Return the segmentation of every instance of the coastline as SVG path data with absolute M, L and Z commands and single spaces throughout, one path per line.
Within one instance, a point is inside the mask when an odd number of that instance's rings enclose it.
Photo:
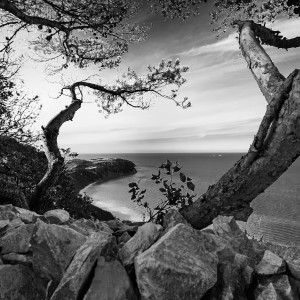
M 100 158 L 96 159 L 87 160 L 79 159 L 75 159 L 67 163 L 68 170 L 73 182 L 75 191 L 78 193 L 81 193 L 89 186 L 96 183 L 99 184 L 106 182 L 110 180 L 119 178 L 124 176 L 131 175 L 136 173 L 135 164 L 128 160 L 117 158 L 113 158 L 107 159 Z

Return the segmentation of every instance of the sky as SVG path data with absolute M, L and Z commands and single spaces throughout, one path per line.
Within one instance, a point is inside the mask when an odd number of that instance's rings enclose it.
M 59 137 L 59 146 L 80 153 L 147 153 L 156 152 L 160 153 L 215 152 L 247 152 L 266 109 L 266 102 L 240 53 L 236 32 L 230 32 L 217 39 L 210 25 L 209 7 L 205 5 L 200 15 L 184 21 L 179 20 L 165 21 L 160 17 L 145 13 L 137 16 L 138 21 L 153 24 L 149 32 L 149 39 L 136 45 L 131 45 L 119 68 L 108 71 L 100 72 L 94 67 L 83 71 L 70 67 L 63 75 L 47 76 L 44 71 L 45 66 L 31 60 L 27 55 L 19 75 L 24 79 L 26 91 L 40 96 L 43 106 L 37 125 L 45 125 L 53 116 L 70 103 L 70 98 L 66 97 L 57 98 L 63 83 L 84 79 L 90 75 L 97 74 L 104 82 L 111 83 L 129 67 L 133 68 L 140 74 L 146 71 L 147 65 L 157 65 L 162 59 L 174 59 L 179 58 L 184 65 L 188 65 L 190 69 L 186 77 L 188 82 L 180 89 L 179 98 L 188 97 L 193 106 L 185 110 L 178 107 L 171 101 L 160 99 L 153 101 L 149 110 L 142 110 L 125 107 L 122 112 L 106 118 L 98 112 L 98 107 L 89 97 L 85 97 L 82 107 L 77 113 L 73 121 L 65 123 L 61 129 Z M 268 47 L 267 51 L 281 72 L 286 76 L 296 68 L 300 68 L 300 62 L 297 49 L 288 51 L 275 49 Z M 272 25 L 272 29 L 278 29 L 287 37 L 299 36 L 300 19 L 296 20 L 281 20 Z M 19 43 L 19 50 L 28 52 L 25 44 Z

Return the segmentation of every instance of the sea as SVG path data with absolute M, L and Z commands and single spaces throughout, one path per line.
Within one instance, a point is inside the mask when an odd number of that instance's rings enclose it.
M 100 183 L 94 183 L 88 186 L 81 191 L 92 197 L 95 205 L 111 212 L 117 217 L 123 220 L 141 221 L 146 219 L 145 209 L 132 201 L 129 191 L 129 183 L 134 182 L 139 183 L 140 189 L 146 189 L 145 199 L 153 208 L 164 198 L 159 189 L 160 185 L 151 180 L 152 174 L 158 174 L 158 167 L 168 160 L 174 163 L 178 162 L 179 166 L 182 167 L 181 172 L 190 177 L 195 185 L 195 193 L 199 196 L 206 191 L 209 185 L 216 183 L 221 176 L 234 165 L 234 163 L 244 154 L 240 153 L 151 153 L 113 154 L 81 154 L 80 158 L 85 159 L 100 158 L 121 158 L 129 160 L 136 164 L 137 174 L 130 175 Z M 295 245 L 300 246 L 300 158 L 293 163 L 293 164 L 281 177 L 262 194 L 252 201 L 253 214 L 249 218 L 247 224 L 247 233 L 256 238 L 285 245 Z M 176 183 L 180 182 L 176 174 L 172 180 Z M 169 175 L 163 174 L 166 179 L 169 179 Z

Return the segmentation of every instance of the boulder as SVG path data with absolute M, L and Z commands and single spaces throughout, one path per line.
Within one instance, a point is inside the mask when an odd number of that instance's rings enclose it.
M 162 230 L 162 226 L 152 223 L 146 223 L 138 229 L 137 233 L 121 248 L 118 254 L 118 257 L 124 266 L 128 266 L 134 264 L 134 258 L 147 249 L 158 239 Z
M 234 263 L 229 262 L 218 263 L 218 276 L 217 274 L 218 279 L 217 283 L 213 286 L 206 296 L 208 300 L 233 300 L 237 299 L 242 300 L 247 300 L 248 290 L 247 288 L 248 286 L 243 275 L 243 267 L 234 264 Z
M 40 220 L 36 221 L 34 229 L 34 233 L 31 240 L 33 255 L 33 267 L 36 272 L 40 274 L 40 276 L 49 280 L 59 281 L 61 279 L 66 268 L 70 262 L 77 249 L 86 241 L 86 237 L 72 229 L 63 227 L 63 226 L 52 224 L 47 224 Z
M 292 300 L 299 299 L 299 295 L 297 289 L 289 280 L 288 276 L 286 275 L 275 275 L 273 276 L 269 276 L 260 279 L 258 286 L 255 292 L 257 296 L 261 295 L 265 290 L 270 291 L 274 294 L 274 290 L 270 287 L 273 287 L 276 293 L 277 298 L 273 298 L 275 299 Z M 267 298 L 260 298 L 263 299 L 269 299 Z
M 119 261 L 116 260 L 107 262 L 101 255 L 98 260 L 93 279 L 90 287 L 87 293 L 84 298 L 84 300 L 96 300 L 100 299 L 103 300 L 136 300 L 137 298 L 133 290 L 131 282 L 125 270 Z
M 0 246 L 2 249 L 1 253 L 3 254 L 10 253 L 25 253 L 29 251 L 31 246 L 30 242 L 33 232 L 34 225 L 32 224 L 26 224 L 9 231 L 2 237 L 0 239 Z
M 53 224 L 64 224 L 69 221 L 70 216 L 68 212 L 66 210 L 60 209 L 53 209 L 55 210 L 46 211 L 48 212 L 44 213 L 44 217 L 48 220 L 48 223 Z
M 18 207 L 13 207 L 13 212 L 15 212 L 20 218 L 23 222 L 27 224 L 29 223 L 33 223 L 33 219 L 34 215 L 36 217 L 41 216 L 36 213 L 26 209 Z
M 286 270 L 286 265 L 284 261 L 278 256 L 272 252 L 268 250 L 266 250 L 262 259 L 259 264 L 255 267 L 255 271 L 259 274 L 261 275 L 265 275 L 280 274 L 285 272 Z
M 265 288 L 257 295 L 255 299 L 258 300 L 283 300 L 277 293 L 272 283 L 270 283 L 267 287 L 263 287 Z
M 16 217 L 16 218 L 12 220 L 9 224 L 9 226 L 8 230 L 19 227 L 20 226 L 25 224 L 21 219 L 20 217 Z
M 211 248 L 212 243 L 208 241 L 209 236 L 202 233 L 184 224 L 178 224 L 171 229 L 150 248 L 135 258 L 135 267 L 137 282 L 142 299 L 161 300 L 161 299 L 168 300 L 192 300 L 199 299 L 217 282 L 217 264 L 218 260 L 216 254 L 206 248 L 206 241 Z
M 86 290 L 90 283 L 91 279 L 90 277 L 100 255 L 101 255 L 108 261 L 115 258 L 117 249 L 115 238 L 104 233 L 98 232 L 90 235 L 86 241 L 76 252 L 62 279 L 53 294 L 50 300 L 73 299 L 82 299 Z
M 28 267 L 20 265 L 0 265 L 0 299 L 11 300 L 36 300 L 45 299 L 45 287 L 39 279 L 34 274 L 32 270 Z
M 131 237 L 127 231 L 125 231 L 121 236 L 117 238 L 118 243 L 124 243 L 124 244 L 128 242 L 131 238 Z
M 6 205 L 0 205 L 0 220 L 8 220 L 10 221 L 17 217 L 16 212 L 15 214 L 12 210 L 13 208 L 14 207 L 10 204 Z
M 290 273 L 296 280 L 300 281 L 300 247 L 294 246 L 284 246 L 276 244 L 270 243 L 267 244 L 268 249 L 276 254 L 286 261 L 287 268 Z
M 128 229 L 130 229 L 131 226 L 129 226 L 125 224 L 119 220 L 118 219 L 114 219 L 114 220 L 105 221 L 102 223 L 106 223 L 110 228 L 112 230 L 115 232 L 116 231 L 122 230 L 125 231 Z
M 98 222 L 96 225 L 98 231 L 99 231 L 108 232 L 106 233 L 112 234 L 114 231 L 104 222 Z
M 236 221 L 235 221 L 234 217 L 230 216 L 219 216 L 214 219 L 213 220 L 213 229 L 215 233 L 216 234 L 228 240 L 230 240 L 235 237 L 244 234 L 244 233 L 240 228 Z
M 168 211 L 164 216 L 163 223 L 164 233 L 165 233 L 176 225 L 181 223 L 187 225 L 189 225 L 185 218 L 179 213 L 177 209 L 173 208 L 169 210 Z
M 2 255 L 2 259 L 4 263 L 13 265 L 18 264 L 32 267 L 32 256 L 15 253 L 10 253 Z
M 231 248 L 236 252 L 244 255 L 254 260 L 257 264 L 263 256 L 266 247 L 261 246 L 257 241 L 253 240 L 249 240 L 246 234 L 242 231 L 237 223 L 233 217 L 221 216 L 217 216 L 213 221 L 213 227 L 215 234 L 225 239 L 229 242 Z
M 75 230 L 78 229 L 80 229 L 76 231 L 81 231 L 87 233 L 84 235 L 88 235 L 97 231 L 97 227 L 95 223 L 91 220 L 84 219 L 80 219 L 78 220 L 77 220 L 71 224 L 68 225 Z

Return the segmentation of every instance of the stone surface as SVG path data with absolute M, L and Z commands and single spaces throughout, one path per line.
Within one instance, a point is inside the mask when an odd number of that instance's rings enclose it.
M 10 253 L 2 255 L 2 259 L 4 263 L 13 265 L 18 264 L 28 266 L 32 266 L 32 256 L 20 254 L 14 253 Z
M 0 205 L 0 220 L 8 220 L 10 221 L 17 217 L 17 215 L 12 211 L 13 207 L 11 204 L 6 204 L 8 205 Z
M 176 225 L 181 223 L 187 225 L 189 225 L 185 218 L 179 213 L 177 209 L 173 208 L 169 210 L 168 211 L 164 217 L 163 223 L 164 233 L 171 229 L 172 228 Z
M 294 278 L 300 281 L 300 247 L 294 246 L 283 246 L 270 243 L 267 244 L 268 249 L 276 254 L 285 260 L 287 265 L 287 268 L 291 274 Z
M 111 220 L 103 222 L 104 223 L 106 223 L 110 228 L 112 230 L 115 232 L 115 231 L 122 230 L 127 231 L 125 230 L 130 229 L 130 226 L 129 226 L 125 224 L 119 220 L 117 219 L 113 219 L 115 220 Z
M 137 233 L 119 250 L 118 256 L 123 265 L 124 266 L 128 266 L 134 264 L 134 258 L 147 249 L 157 240 L 163 228 L 159 225 L 152 223 L 146 223 L 138 229 Z
M 257 295 L 256 300 L 283 300 L 277 293 L 272 283 L 269 284 L 269 285 L 262 290 L 260 294 Z
M 213 221 L 213 229 L 215 233 L 216 234 L 228 240 L 230 240 L 235 237 L 239 235 L 244 234 L 235 220 L 234 217 L 230 216 L 231 217 L 223 216 L 217 216 Z
M 291 285 L 291 283 L 287 275 L 277 275 L 269 277 L 271 276 L 263 278 L 260 279 L 259 284 L 256 290 L 256 294 L 259 295 L 265 290 L 272 285 L 275 290 L 277 298 L 277 299 L 290 300 L 294 300 L 299 299 L 299 295 L 297 290 L 295 286 Z M 271 294 L 274 294 L 273 290 Z
M 69 213 L 65 210 L 59 209 L 53 209 L 55 210 L 46 211 L 48 212 L 44 213 L 44 217 L 47 219 L 50 224 L 64 224 L 68 221 L 70 217 Z
M 114 231 L 104 222 L 100 222 L 96 224 L 98 232 L 99 231 L 101 231 L 106 232 L 110 234 L 112 234 Z
M 51 224 L 47 224 L 40 220 L 35 223 L 34 232 L 31 242 L 32 243 L 33 259 L 33 267 L 36 272 L 40 274 L 40 276 L 49 280 L 59 281 L 61 279 L 66 268 L 70 262 L 77 249 L 86 241 L 86 237 L 75 231 L 69 228 L 66 228 L 59 225 Z
M 0 230 L 3 229 L 7 228 L 8 224 L 9 226 L 10 221 L 8 220 L 0 220 Z
M 95 223 L 91 220 L 84 219 L 81 219 L 77 220 L 69 225 L 72 229 L 74 225 L 75 226 L 86 232 L 88 235 L 96 231 L 97 231 L 97 227 Z M 76 230 L 75 227 L 74 229 Z
M 147 250 L 135 258 L 135 267 L 137 282 L 142 299 L 161 300 L 161 299 L 168 300 L 192 300 L 199 299 L 217 282 L 217 256 L 207 249 L 212 247 L 212 243 L 206 244 L 209 237 L 199 231 L 197 231 L 186 225 L 179 224 L 174 227 Z
M 33 222 L 33 217 L 36 216 L 36 217 L 41 216 L 36 213 L 26 209 L 17 207 L 13 207 L 13 209 L 12 209 L 21 219 L 24 223 L 28 224 Z
M 124 244 L 128 242 L 131 238 L 131 237 L 127 231 L 125 231 L 121 236 L 117 238 L 118 243 L 124 243 Z
M 206 299 L 213 300 L 233 300 L 237 299 L 242 300 L 248 300 L 247 293 L 248 295 L 247 286 L 243 274 L 243 267 L 234 264 L 234 263 L 229 262 L 218 263 L 218 280 L 216 284 L 209 292 Z
M 1 252 L 2 254 L 11 253 L 25 253 L 29 251 L 30 249 L 30 242 L 33 231 L 34 225 L 32 224 L 27 224 L 14 229 L 7 232 L 4 236 L 0 238 L 0 247 L 2 247 L 2 251 Z
M 263 275 L 267 275 L 284 273 L 286 269 L 286 267 L 285 263 L 280 257 L 268 250 L 266 250 L 262 259 L 259 264 L 255 267 L 255 270 L 258 274 Z
M 90 280 L 89 277 L 100 255 L 102 255 L 106 260 L 110 260 L 116 256 L 116 251 L 117 247 L 116 243 L 115 238 L 111 236 L 101 232 L 97 232 L 90 235 L 86 242 L 77 250 L 61 281 L 52 296 L 50 300 L 75 299 L 82 299 L 84 295 L 81 295 L 86 288 L 86 286 Z
M 34 275 L 31 269 L 25 266 L 17 265 L 0 265 L 0 299 L 7 300 L 38 300 L 45 299 L 45 289 L 41 282 Z
M 125 270 L 119 261 L 114 261 L 106 262 L 104 257 L 100 256 L 98 260 L 93 279 L 90 287 L 86 295 L 85 294 L 84 300 L 99 300 L 97 299 L 106 300 L 136 300 L 137 298 L 133 290 L 131 282 Z

